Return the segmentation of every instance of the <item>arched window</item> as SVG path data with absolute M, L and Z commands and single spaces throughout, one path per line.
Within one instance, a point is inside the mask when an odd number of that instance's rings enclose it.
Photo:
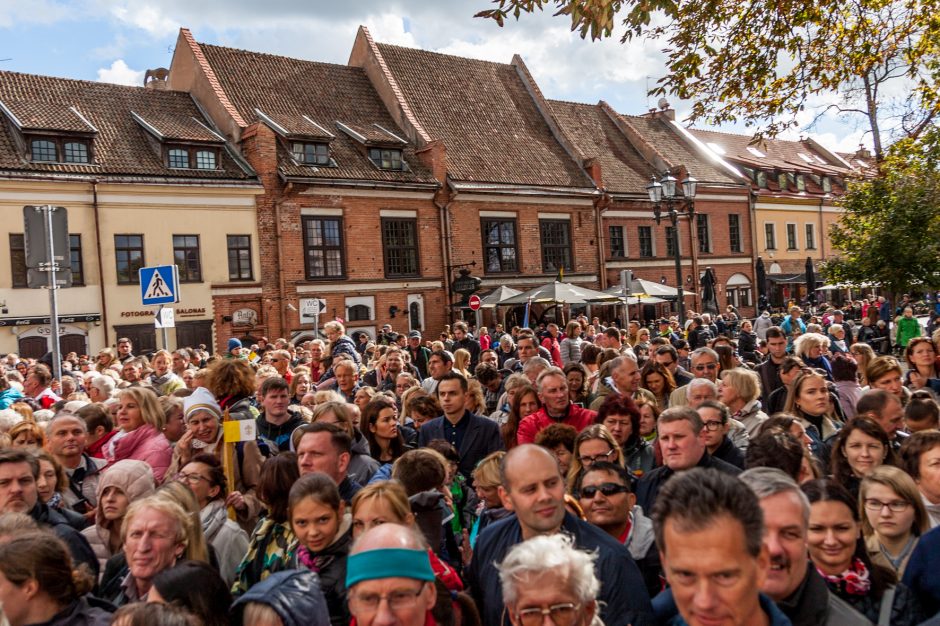
M 727 303 L 736 307 L 748 307 L 752 306 L 752 288 L 750 279 L 742 273 L 735 273 L 727 280 L 725 292 L 726 290 Z
M 359 304 L 361 305 L 355 305 L 348 308 L 348 321 L 366 321 L 371 320 L 371 312 L 368 306 Z

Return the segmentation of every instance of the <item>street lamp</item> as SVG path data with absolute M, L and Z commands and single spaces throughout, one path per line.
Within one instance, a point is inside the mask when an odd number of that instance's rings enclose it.
M 653 205 L 653 213 L 658 226 L 661 222 L 664 212 L 668 216 L 673 228 L 672 237 L 676 276 L 679 321 L 684 328 L 685 322 L 685 313 L 683 283 L 680 252 L 678 219 L 680 215 L 688 216 L 691 229 L 694 215 L 694 200 L 696 193 L 698 181 L 689 175 L 677 186 L 677 179 L 667 171 L 657 182 L 655 176 L 646 187 L 650 200 Z

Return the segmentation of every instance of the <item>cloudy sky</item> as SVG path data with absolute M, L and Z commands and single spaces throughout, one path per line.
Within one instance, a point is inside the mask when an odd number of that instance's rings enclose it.
M 145 69 L 169 65 L 179 27 L 189 27 L 198 41 L 325 62 L 346 63 L 358 25 L 366 25 L 378 41 L 507 63 L 516 52 L 522 56 L 545 94 L 551 98 L 593 103 L 603 99 L 623 113 L 640 114 L 656 103 L 645 92 L 664 72 L 659 47 L 653 42 L 619 43 L 619 36 L 603 42 L 585 41 L 569 30 L 567 18 L 543 14 L 524 16 L 520 22 L 510 21 L 502 29 L 490 20 L 474 19 L 473 14 L 490 6 L 488 0 L 349 0 L 342 2 L 319 0 L 4 0 L 0 0 L 0 69 L 141 86 Z M 862 140 L 862 131 L 835 118 L 828 118 L 807 132 L 825 145 L 841 151 L 854 151 Z M 683 102 L 672 102 L 680 117 L 689 107 Z M 725 127 L 733 132 L 747 132 L 745 128 Z M 795 130 L 789 136 L 794 139 L 801 131 Z

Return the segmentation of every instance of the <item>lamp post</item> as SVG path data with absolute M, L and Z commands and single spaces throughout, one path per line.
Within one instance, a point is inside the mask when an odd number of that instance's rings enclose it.
M 694 215 L 694 200 L 698 181 L 689 175 L 677 186 L 678 180 L 667 171 L 658 182 L 654 176 L 646 189 L 653 206 L 653 212 L 657 225 L 660 224 L 664 213 L 667 215 L 673 228 L 672 239 L 675 265 L 679 320 L 681 325 L 685 326 L 685 310 L 678 221 L 680 215 L 688 216 L 691 229 Z

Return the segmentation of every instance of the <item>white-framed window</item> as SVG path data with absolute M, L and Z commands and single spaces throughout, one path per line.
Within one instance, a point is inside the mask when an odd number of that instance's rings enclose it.
M 787 250 L 798 250 L 797 225 L 793 223 L 786 223 L 787 246 Z
M 764 223 L 765 245 L 765 249 L 770 250 L 776 250 L 776 245 L 775 224 L 770 222 Z
M 815 223 L 805 223 L 805 248 L 808 250 L 815 250 L 816 248 Z

